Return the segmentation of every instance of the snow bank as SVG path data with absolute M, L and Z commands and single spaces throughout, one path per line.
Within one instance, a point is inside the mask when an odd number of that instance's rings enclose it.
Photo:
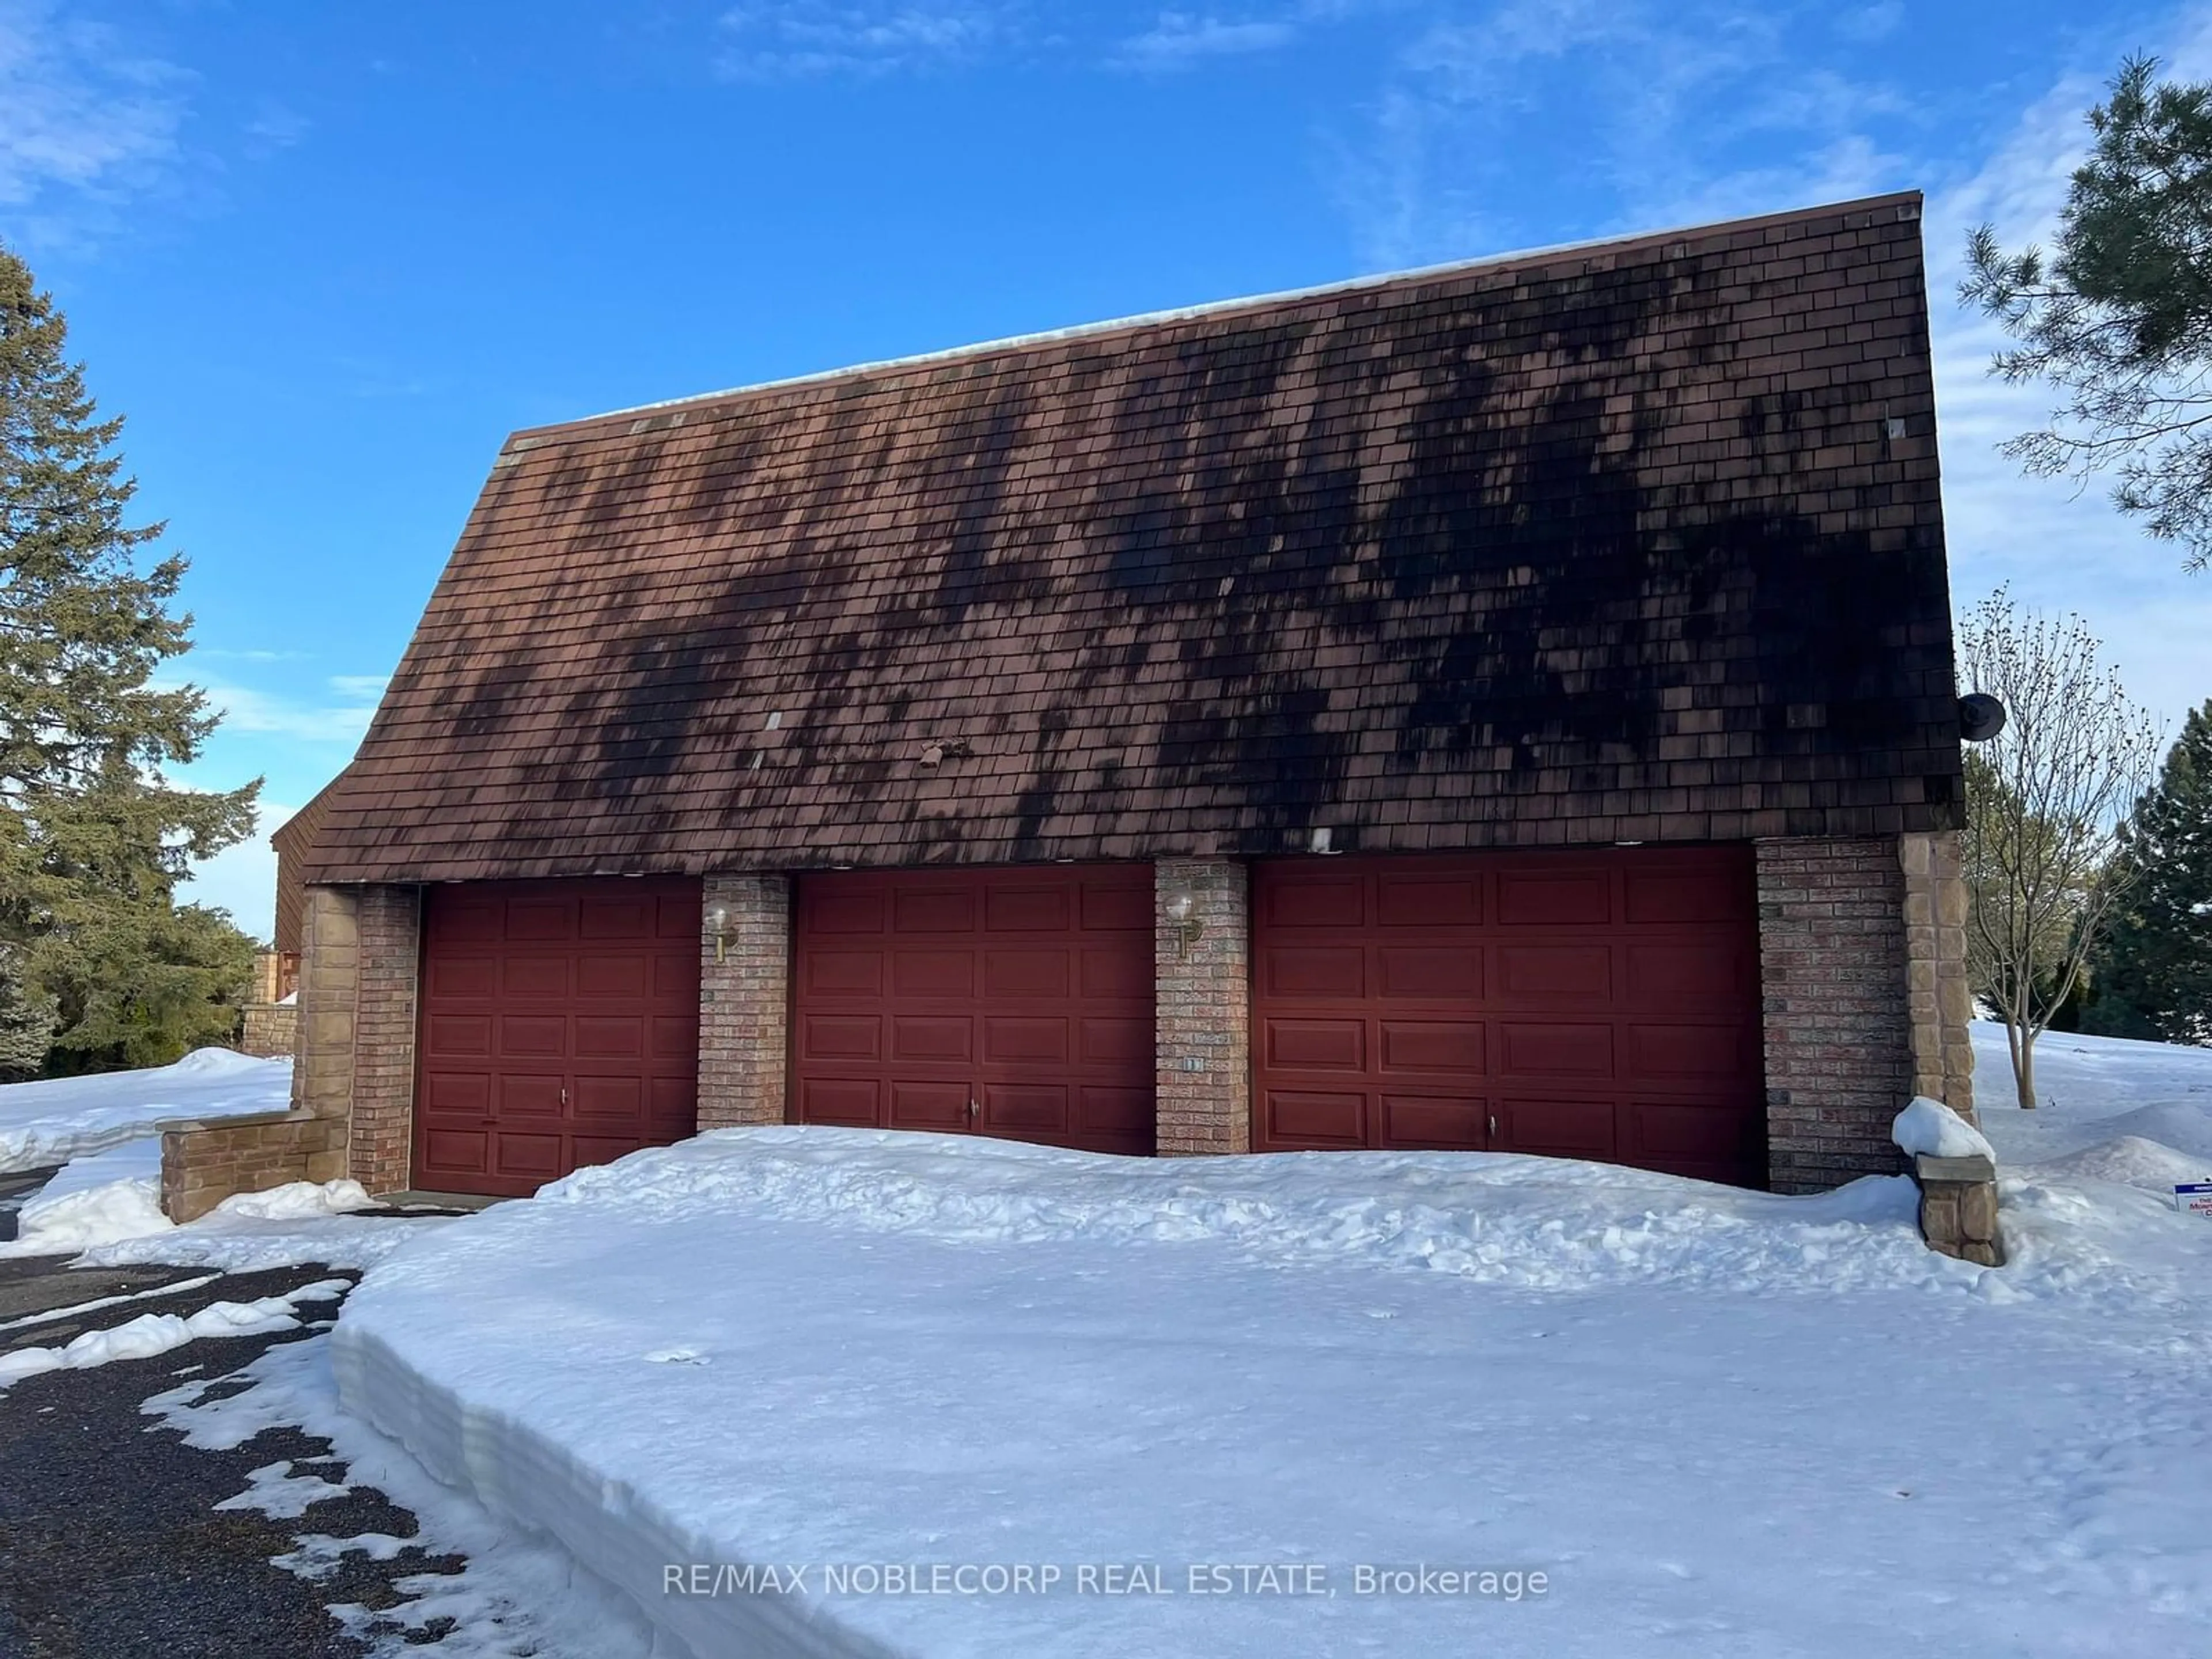
M 1995 1162 L 1996 1152 L 1987 1138 L 1946 1104 L 1928 1097 L 1917 1097 L 1896 1117 L 1890 1134 L 1893 1143 L 1908 1156 L 1952 1158 L 1982 1157 Z
M 0 1245 L 0 1257 L 70 1254 L 161 1237 L 179 1231 L 161 1209 L 158 1139 L 142 1139 L 71 1163 L 20 1207 L 17 1239 Z M 191 1224 L 204 1232 L 223 1232 L 240 1222 L 301 1222 L 371 1207 L 375 1201 L 355 1181 L 339 1180 L 324 1183 L 295 1182 L 226 1200 L 207 1218 Z
M 347 1281 L 334 1279 L 306 1285 L 284 1296 L 260 1298 L 248 1304 L 217 1301 L 189 1316 L 148 1312 L 112 1328 L 85 1332 L 62 1347 L 24 1347 L 0 1354 L 0 1389 L 27 1376 L 59 1369 L 88 1369 L 118 1360 L 149 1358 L 201 1338 L 247 1336 L 295 1328 L 301 1323 L 294 1310 L 299 1303 L 328 1300 L 345 1292 Z
M 1931 1255 L 1913 1233 L 1910 1182 L 1876 1179 L 1810 1200 L 1770 1197 L 1602 1166 L 1480 1156 L 1354 1153 L 1150 1163 L 952 1137 L 764 1127 L 645 1152 L 455 1224 L 390 1257 L 356 1291 L 331 1339 L 343 1402 L 495 1516 L 556 1540 L 660 1627 L 666 1654 L 1273 1657 L 1285 1653 L 1794 1656 L 1838 1659 L 1893 1649 L 1901 1609 L 1927 1650 L 2060 1655 L 2187 1649 L 2212 1614 L 2212 1493 L 2172 1475 L 2212 1437 L 2212 1231 L 2124 1187 L 2012 1181 L 2021 1224 L 2015 1267 L 1991 1272 Z M 830 1572 L 888 1564 L 921 1571 L 1056 1567 L 1046 1593 L 865 1594 Z M 1544 1595 L 1376 1594 L 1374 1569 L 1421 1565 L 1547 1572 Z M 1235 1592 L 1237 1565 L 1270 1565 L 1321 1594 Z M 1135 1565 L 1161 1593 L 1105 1594 L 1101 1570 Z M 700 1565 L 720 1594 L 670 1589 L 670 1565 Z M 732 1577 L 767 1563 L 803 1570 L 770 1588 Z
M 210 1118 L 285 1109 L 289 1101 L 291 1060 L 256 1059 L 222 1049 L 199 1049 L 169 1066 L 0 1086 L 0 1172 L 56 1165 L 149 1133 L 155 1123 L 168 1118 Z

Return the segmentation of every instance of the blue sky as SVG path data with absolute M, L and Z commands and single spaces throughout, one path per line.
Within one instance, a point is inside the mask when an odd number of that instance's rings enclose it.
M 2110 642 L 2131 688 L 2170 721 L 2212 691 L 2212 576 L 2191 578 L 2091 491 L 2018 477 L 1992 446 L 2038 418 L 2043 399 L 1981 377 L 1993 336 L 1949 300 L 1965 228 L 1989 218 L 2013 238 L 2047 228 L 2100 85 L 2130 49 L 2212 77 L 2212 5 L 1600 3 L 1597 0 L 1264 0 L 1215 9 L 899 1 L 340 5 L 224 0 L 0 0 L 0 231 L 58 295 L 103 406 L 131 416 L 125 447 L 145 507 L 195 562 L 187 589 L 201 646 L 183 667 L 229 714 L 191 778 L 211 787 L 265 774 L 271 829 L 349 757 L 502 437 L 514 428 L 801 372 L 1404 266 L 1913 186 L 1927 191 L 1954 595 L 1965 604 L 2006 579 L 2032 604 L 2081 611 Z M 265 930 L 273 863 L 260 837 L 203 871 L 196 893 Z

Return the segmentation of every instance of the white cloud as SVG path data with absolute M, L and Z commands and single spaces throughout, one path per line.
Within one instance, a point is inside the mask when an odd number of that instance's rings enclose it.
M 366 731 L 386 684 L 383 676 L 335 676 L 321 680 L 322 696 L 290 695 L 199 678 L 193 680 L 207 696 L 210 705 L 222 714 L 222 730 L 228 734 L 251 734 L 355 746 Z M 163 680 L 164 690 L 182 682 Z
M 1227 21 L 1209 15 L 1198 16 L 1176 12 L 1162 12 L 1152 29 L 1121 42 L 1115 60 L 1124 66 L 1161 71 L 1190 69 L 1203 60 L 1271 51 L 1289 43 L 1297 33 L 1294 25 L 1282 20 Z
M 0 0 L 0 204 L 36 233 L 67 234 L 66 214 L 89 205 L 111 209 L 158 183 L 176 156 L 187 76 L 174 66 L 131 52 L 108 28 L 65 14 L 49 0 Z
M 724 13 L 720 22 L 728 44 L 716 62 L 722 73 L 737 79 L 787 79 L 842 74 L 871 75 L 962 61 L 1010 33 L 1011 20 L 1003 8 L 983 4 L 835 4 L 827 0 L 769 0 L 769 3 L 740 5 Z

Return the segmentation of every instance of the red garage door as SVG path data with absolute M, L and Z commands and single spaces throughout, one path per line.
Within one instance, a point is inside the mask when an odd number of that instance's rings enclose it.
M 1268 861 L 1255 866 L 1255 1141 L 1261 1149 L 1468 1148 L 1593 1158 L 1749 1185 L 1765 1184 L 1764 1094 L 1753 867 L 1748 847 Z
M 988 1134 L 1103 1152 L 1149 1155 L 1154 1149 L 1152 878 L 1146 866 L 815 873 L 797 880 L 791 1112 L 795 1121 Z
M 425 897 L 412 1181 L 419 1189 L 525 1196 L 579 1166 L 609 1161 L 646 1146 L 670 1144 L 696 1132 L 701 884 L 688 879 L 585 879 L 529 883 L 487 883 L 430 887 Z

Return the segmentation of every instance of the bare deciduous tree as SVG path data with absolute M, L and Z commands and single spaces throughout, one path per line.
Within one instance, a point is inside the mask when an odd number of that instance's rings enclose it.
M 1970 973 L 1978 994 L 1995 1007 L 2006 1029 L 2019 1106 L 2034 1107 L 2033 1045 L 2078 985 L 2084 961 L 2120 893 L 2124 868 L 2112 858 L 2116 824 L 2149 784 L 2161 739 L 2149 715 L 2127 698 L 2098 641 L 2077 616 L 2057 619 L 2021 612 L 2002 587 L 1966 615 L 1958 634 L 1960 690 L 1990 693 L 2003 702 L 2008 718 L 2002 734 L 1968 752 L 1964 863 L 1972 900 L 1966 939 Z

